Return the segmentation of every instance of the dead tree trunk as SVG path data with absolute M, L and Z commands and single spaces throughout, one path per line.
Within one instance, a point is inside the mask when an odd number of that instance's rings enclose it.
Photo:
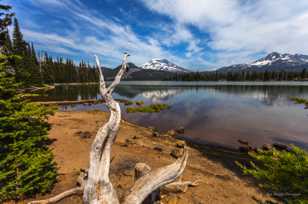
M 91 148 L 90 157 L 90 162 L 87 176 L 83 181 L 80 187 L 66 191 L 50 199 L 30 202 L 31 203 L 54 203 L 66 197 L 77 193 L 83 190 L 83 200 L 85 204 L 118 204 L 119 200 L 116 192 L 109 178 L 111 148 L 116 138 L 119 128 L 121 120 L 121 111 L 119 103 L 113 99 L 112 94 L 116 86 L 119 84 L 122 77 L 127 69 L 127 59 L 129 55 L 125 53 L 124 56 L 122 66 L 112 83 L 108 87 L 105 81 L 99 59 L 95 56 L 100 78 L 100 92 L 105 101 L 110 113 L 109 121 L 102 127 L 98 131 Z M 182 157 L 172 164 L 150 172 L 137 180 L 124 201 L 125 204 L 140 204 L 150 194 L 164 185 L 173 182 L 183 172 L 187 162 L 188 154 L 186 150 Z

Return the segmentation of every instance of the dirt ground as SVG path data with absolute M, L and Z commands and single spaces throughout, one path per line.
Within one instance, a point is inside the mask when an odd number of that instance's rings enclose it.
M 191 181 L 200 180 L 200 184 L 195 187 L 189 187 L 185 193 L 162 193 L 162 199 L 161 203 L 177 204 L 199 204 L 204 203 L 211 204 L 244 203 L 242 204 L 258 203 L 272 198 L 262 192 L 251 182 L 235 173 L 218 162 L 211 159 L 196 149 L 189 147 L 189 159 L 182 180 L 189 180 Z M 58 112 L 49 118 L 49 123 L 53 126 L 48 135 L 54 141 L 51 146 L 58 168 L 59 175 L 58 181 L 50 194 L 42 196 L 38 196 L 39 199 L 50 197 L 75 186 L 80 169 L 88 168 L 89 152 L 91 144 L 99 127 L 107 120 L 108 113 L 97 111 L 82 112 Z M 141 127 L 122 120 L 120 131 L 112 150 L 111 179 L 121 200 L 128 189 L 132 186 L 134 177 L 134 167 L 137 162 L 143 162 L 148 164 L 154 169 L 164 165 L 172 163 L 175 159 L 169 153 L 176 148 L 177 140 L 172 137 L 163 136 L 159 137 L 153 135 L 152 129 Z M 64 204 L 74 204 L 82 203 L 81 196 L 74 196 L 58 202 Z

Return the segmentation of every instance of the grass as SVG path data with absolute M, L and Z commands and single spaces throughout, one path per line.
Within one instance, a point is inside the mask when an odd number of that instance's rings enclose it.
M 144 104 L 144 101 L 140 100 L 142 101 L 137 101 L 123 100 L 124 105 L 128 106 L 136 104 L 136 105 L 140 106 Z
M 129 113 L 143 112 L 144 113 L 156 113 L 169 108 L 171 107 L 167 104 L 162 104 L 156 103 L 158 104 L 153 104 L 146 106 L 133 107 L 129 107 L 125 110 Z
M 139 106 L 144 105 L 144 101 L 135 101 L 135 104 Z
M 294 103 L 299 104 L 303 104 L 307 107 L 304 108 L 308 108 L 308 99 L 301 98 L 297 97 L 290 97 L 290 101 L 291 99 Z
M 123 105 L 130 106 L 128 105 L 133 105 L 134 103 L 134 102 L 129 100 L 125 100 L 123 103 L 125 104 Z

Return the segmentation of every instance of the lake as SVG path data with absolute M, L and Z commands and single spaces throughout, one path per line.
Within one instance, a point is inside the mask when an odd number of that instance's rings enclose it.
M 123 117 L 128 121 L 145 126 L 151 126 L 156 128 L 160 131 L 164 131 L 175 128 L 181 127 L 185 127 L 185 133 L 181 136 L 197 143 L 217 145 L 227 147 L 238 147 L 238 139 L 245 140 L 255 146 L 276 142 L 281 143 L 292 143 L 302 147 L 308 150 L 308 110 L 305 110 L 303 105 L 294 104 L 289 98 L 291 96 L 303 97 L 308 98 L 308 82 L 271 82 L 267 83 L 243 82 L 159 82 L 124 82 L 115 89 L 114 98 L 120 98 L 132 100 L 143 100 L 145 104 L 158 103 L 167 103 L 172 107 L 159 113 L 126 113 L 124 104 L 122 105 Z M 100 98 L 98 85 L 59 85 L 43 100 L 74 100 Z M 88 110 L 97 109 L 106 110 L 103 104 L 97 104 L 93 105 L 78 105 L 62 107 L 62 110 Z

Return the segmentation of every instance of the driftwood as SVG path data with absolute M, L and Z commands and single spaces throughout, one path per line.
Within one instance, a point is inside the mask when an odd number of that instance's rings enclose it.
M 110 116 L 108 122 L 102 127 L 98 131 L 91 148 L 89 169 L 86 176 L 83 177 L 80 187 L 74 188 L 66 191 L 52 198 L 39 201 L 33 201 L 29 203 L 54 203 L 64 198 L 78 193 L 83 189 L 83 202 L 86 204 L 118 204 L 119 200 L 116 192 L 109 178 L 111 148 L 116 138 L 119 129 L 121 118 L 121 112 L 119 103 L 113 99 L 112 94 L 113 91 L 120 81 L 127 69 L 127 59 L 129 55 L 125 53 L 124 56 L 122 66 L 112 83 L 108 86 L 106 85 L 98 57 L 96 55 L 96 63 L 99 71 L 100 79 L 100 92 L 110 112 Z M 182 157 L 177 159 L 174 163 L 147 173 L 138 178 L 125 199 L 124 200 L 124 204 L 140 204 L 153 192 L 154 192 L 161 187 L 174 181 L 179 176 L 182 174 L 185 168 L 188 156 L 187 150 L 186 149 Z

